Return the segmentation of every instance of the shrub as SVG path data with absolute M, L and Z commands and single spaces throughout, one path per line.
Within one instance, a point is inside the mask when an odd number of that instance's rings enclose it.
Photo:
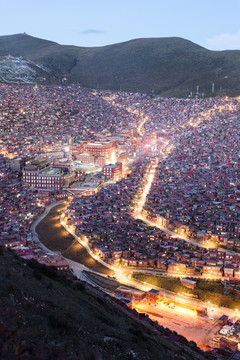
M 73 288 L 77 290 L 84 291 L 85 291 L 85 287 L 81 282 L 77 281 L 75 282 L 73 282 Z
M 42 275 L 40 271 L 38 269 L 34 269 L 33 274 L 33 275 L 36 279 L 40 281 L 42 279 Z

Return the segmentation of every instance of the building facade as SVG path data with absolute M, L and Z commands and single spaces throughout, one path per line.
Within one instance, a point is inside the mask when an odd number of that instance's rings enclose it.
M 61 190 L 64 183 L 64 173 L 61 169 L 55 168 L 51 168 L 46 160 L 40 159 L 36 159 L 28 163 L 27 163 L 23 171 L 22 179 L 23 183 L 30 187 L 38 189 L 53 190 L 53 191 L 57 190 Z
M 119 162 L 115 164 L 111 164 L 103 166 L 102 171 L 102 175 L 107 179 L 112 179 L 117 180 L 121 179 L 122 175 L 122 163 Z

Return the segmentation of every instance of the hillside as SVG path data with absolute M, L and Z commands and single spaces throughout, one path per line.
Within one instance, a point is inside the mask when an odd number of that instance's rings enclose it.
M 63 76 L 67 78 L 67 83 L 79 83 L 82 87 L 153 93 L 165 96 L 186 96 L 191 92 L 195 93 L 198 85 L 200 93 L 211 94 L 212 83 L 215 83 L 215 94 L 240 95 L 240 51 L 211 51 L 181 38 L 158 38 L 138 39 L 122 43 L 101 47 L 89 48 L 60 45 L 53 42 L 32 37 L 25 34 L 12 35 L 0 37 L 0 56 L 10 55 L 30 60 L 42 65 L 56 74 L 58 78 L 50 82 L 62 83 Z
M 161 360 L 174 359 L 207 359 L 212 357 L 203 352 L 192 342 L 188 343 L 186 339 L 171 332 L 159 326 L 155 328 L 146 322 L 138 320 L 134 313 L 122 307 L 101 292 L 85 284 L 67 279 L 53 270 L 32 261 L 26 262 L 15 256 L 12 251 L 0 248 L 0 260 L 0 347 L 1 359 L 73 359 L 77 360 L 96 359 L 100 360 L 115 359 Z
M 15 84 L 15 83 L 19 84 L 52 83 L 58 81 L 58 77 L 54 75 L 53 71 L 50 71 L 42 66 L 37 64 L 32 61 L 26 60 L 21 57 L 3 56 L 0 59 L 0 82 L 11 84 Z

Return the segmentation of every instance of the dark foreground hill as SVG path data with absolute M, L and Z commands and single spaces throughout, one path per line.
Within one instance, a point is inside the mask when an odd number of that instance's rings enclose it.
M 138 39 L 122 43 L 101 47 L 86 48 L 82 47 L 60 45 L 56 43 L 32 37 L 25 34 L 12 35 L 0 37 L 0 56 L 10 55 L 17 57 L 21 56 L 45 67 L 55 74 L 57 79 L 53 76 L 45 81 L 62 83 L 64 77 L 66 83 L 79 83 L 82 87 L 152 93 L 167 96 L 188 96 L 192 91 L 195 95 L 198 86 L 200 94 L 212 95 L 212 83 L 214 83 L 214 94 L 240 95 L 240 51 L 210 51 L 182 38 L 158 38 Z
M 1 359 L 36 359 L 59 359 L 91 360 L 124 359 L 152 360 L 165 359 L 210 359 L 211 357 L 197 348 L 193 342 L 188 343 L 186 339 L 158 326 L 155 328 L 151 325 L 139 319 L 125 307 L 121 306 L 103 293 L 85 284 L 67 279 L 53 270 L 34 262 L 26 262 L 17 257 L 9 250 L 0 249 L 0 349 Z

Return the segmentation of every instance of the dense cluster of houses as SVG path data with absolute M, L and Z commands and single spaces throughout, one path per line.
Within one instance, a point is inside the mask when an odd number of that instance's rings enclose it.
M 72 166 L 69 157 L 67 164 L 60 161 L 66 154 L 65 146 L 69 146 L 75 159 L 79 156 L 79 164 L 86 166 L 93 161 L 95 166 L 100 161 L 106 178 L 112 177 L 121 178 L 121 164 L 108 165 L 102 157 L 110 157 L 118 149 L 119 160 L 127 155 L 143 155 L 132 166 L 131 173 L 120 181 L 101 190 L 96 195 L 73 199 L 66 215 L 78 234 L 86 234 L 96 253 L 110 263 L 133 266 L 156 267 L 174 273 L 192 274 L 197 271 L 216 276 L 239 277 L 239 258 L 235 255 L 231 256 L 220 250 L 208 250 L 194 246 L 166 234 L 157 229 L 148 227 L 132 217 L 132 208 L 140 195 L 145 183 L 144 177 L 149 168 L 151 160 L 149 151 L 158 151 L 159 157 L 170 143 L 171 152 L 159 162 L 155 179 L 144 210 L 152 218 L 159 217 L 169 227 L 204 240 L 211 239 L 229 248 L 239 248 L 239 191 L 239 99 L 173 99 L 161 98 L 150 95 L 83 89 L 77 86 L 11 86 L 0 84 L 0 107 L 1 135 L 0 139 L 1 187 L 1 220 L 0 224 L 1 244 L 7 245 L 19 241 L 25 246 L 32 221 L 42 210 L 42 206 L 49 202 L 49 190 L 47 186 L 37 192 L 21 183 L 20 173 L 26 164 L 37 158 L 51 159 L 52 167 L 61 169 L 61 174 Z M 34 185 L 38 182 L 44 185 L 55 184 L 55 170 L 38 179 L 31 179 L 31 174 L 25 173 L 25 183 L 32 180 Z M 143 121 L 141 135 L 137 128 L 140 121 Z M 71 185 L 71 177 L 66 182 Z M 58 198 L 66 195 L 59 193 Z
M 41 200 L 42 201 L 46 195 L 42 195 L 23 186 L 19 172 L 13 171 L 8 165 L 2 155 L 0 155 L 0 246 L 14 250 L 19 257 L 29 260 L 34 259 L 43 264 L 56 267 L 59 270 L 68 270 L 69 268 L 68 262 L 60 255 L 51 255 L 44 251 L 37 245 L 33 241 L 30 231 L 30 227 L 32 223 L 41 213 L 43 209 Z
M 65 218 L 78 237 L 84 235 L 88 238 L 89 244 L 97 256 L 112 265 L 132 266 L 144 268 L 156 268 L 174 275 L 184 275 L 188 276 L 201 275 L 212 278 L 240 279 L 240 256 L 227 253 L 223 250 L 209 249 L 192 245 L 170 235 L 156 228 L 147 226 L 141 221 L 132 218 L 133 209 L 137 204 L 146 181 L 146 174 L 149 170 L 151 162 L 151 157 L 144 157 L 133 164 L 131 173 L 120 181 L 101 189 L 96 195 L 79 198 L 75 198 L 69 205 L 65 213 Z
M 118 134 L 127 132 L 126 126 L 134 126 L 138 120 L 137 114 L 129 112 L 126 108 L 112 104 L 111 97 L 107 97 L 108 92 L 97 92 L 75 86 L 11 86 L 0 84 L 0 107 L 1 135 L 0 148 L 2 153 L 11 158 L 16 157 L 29 156 L 41 154 L 53 148 L 58 150 L 63 144 L 80 142 L 84 140 L 90 141 L 109 134 Z
M 223 105 L 217 99 L 213 108 L 203 114 L 199 119 L 189 120 L 187 124 L 175 134 L 175 147 L 168 157 L 159 163 L 145 209 L 150 214 L 152 219 L 158 219 L 162 224 L 171 229 L 205 241 L 211 240 L 229 249 L 240 250 L 240 184 L 239 179 L 240 157 L 239 149 L 240 131 L 240 104 L 238 100 L 232 100 Z
M 69 87 L 51 86 L 27 86 L 23 87 L 0 84 L 0 119 L 1 123 L 0 154 L 0 185 L 1 189 L 0 202 L 0 245 L 14 249 L 18 255 L 26 259 L 36 258 L 39 262 L 54 266 L 64 271 L 68 265 L 59 255 L 55 257 L 44 252 L 33 243 L 30 233 L 30 226 L 43 210 L 43 207 L 51 202 L 52 189 L 55 191 L 55 200 L 61 200 L 66 198 L 66 194 L 59 191 L 67 182 L 66 175 L 67 171 L 71 174 L 74 167 L 65 148 L 69 145 L 72 151 L 73 158 L 77 159 L 76 154 L 91 157 L 87 162 L 102 163 L 106 178 L 120 178 L 122 171 L 121 163 L 104 168 L 105 164 L 110 162 L 113 152 L 116 148 L 116 141 L 122 154 L 130 148 L 129 135 L 126 126 L 134 126 L 138 120 L 137 114 L 129 112 L 126 108 L 112 104 L 112 93 L 97 92 L 73 86 Z M 48 166 L 42 170 L 41 165 Z M 71 184 L 70 178 L 67 185 Z M 110 136 L 115 133 L 115 137 Z

